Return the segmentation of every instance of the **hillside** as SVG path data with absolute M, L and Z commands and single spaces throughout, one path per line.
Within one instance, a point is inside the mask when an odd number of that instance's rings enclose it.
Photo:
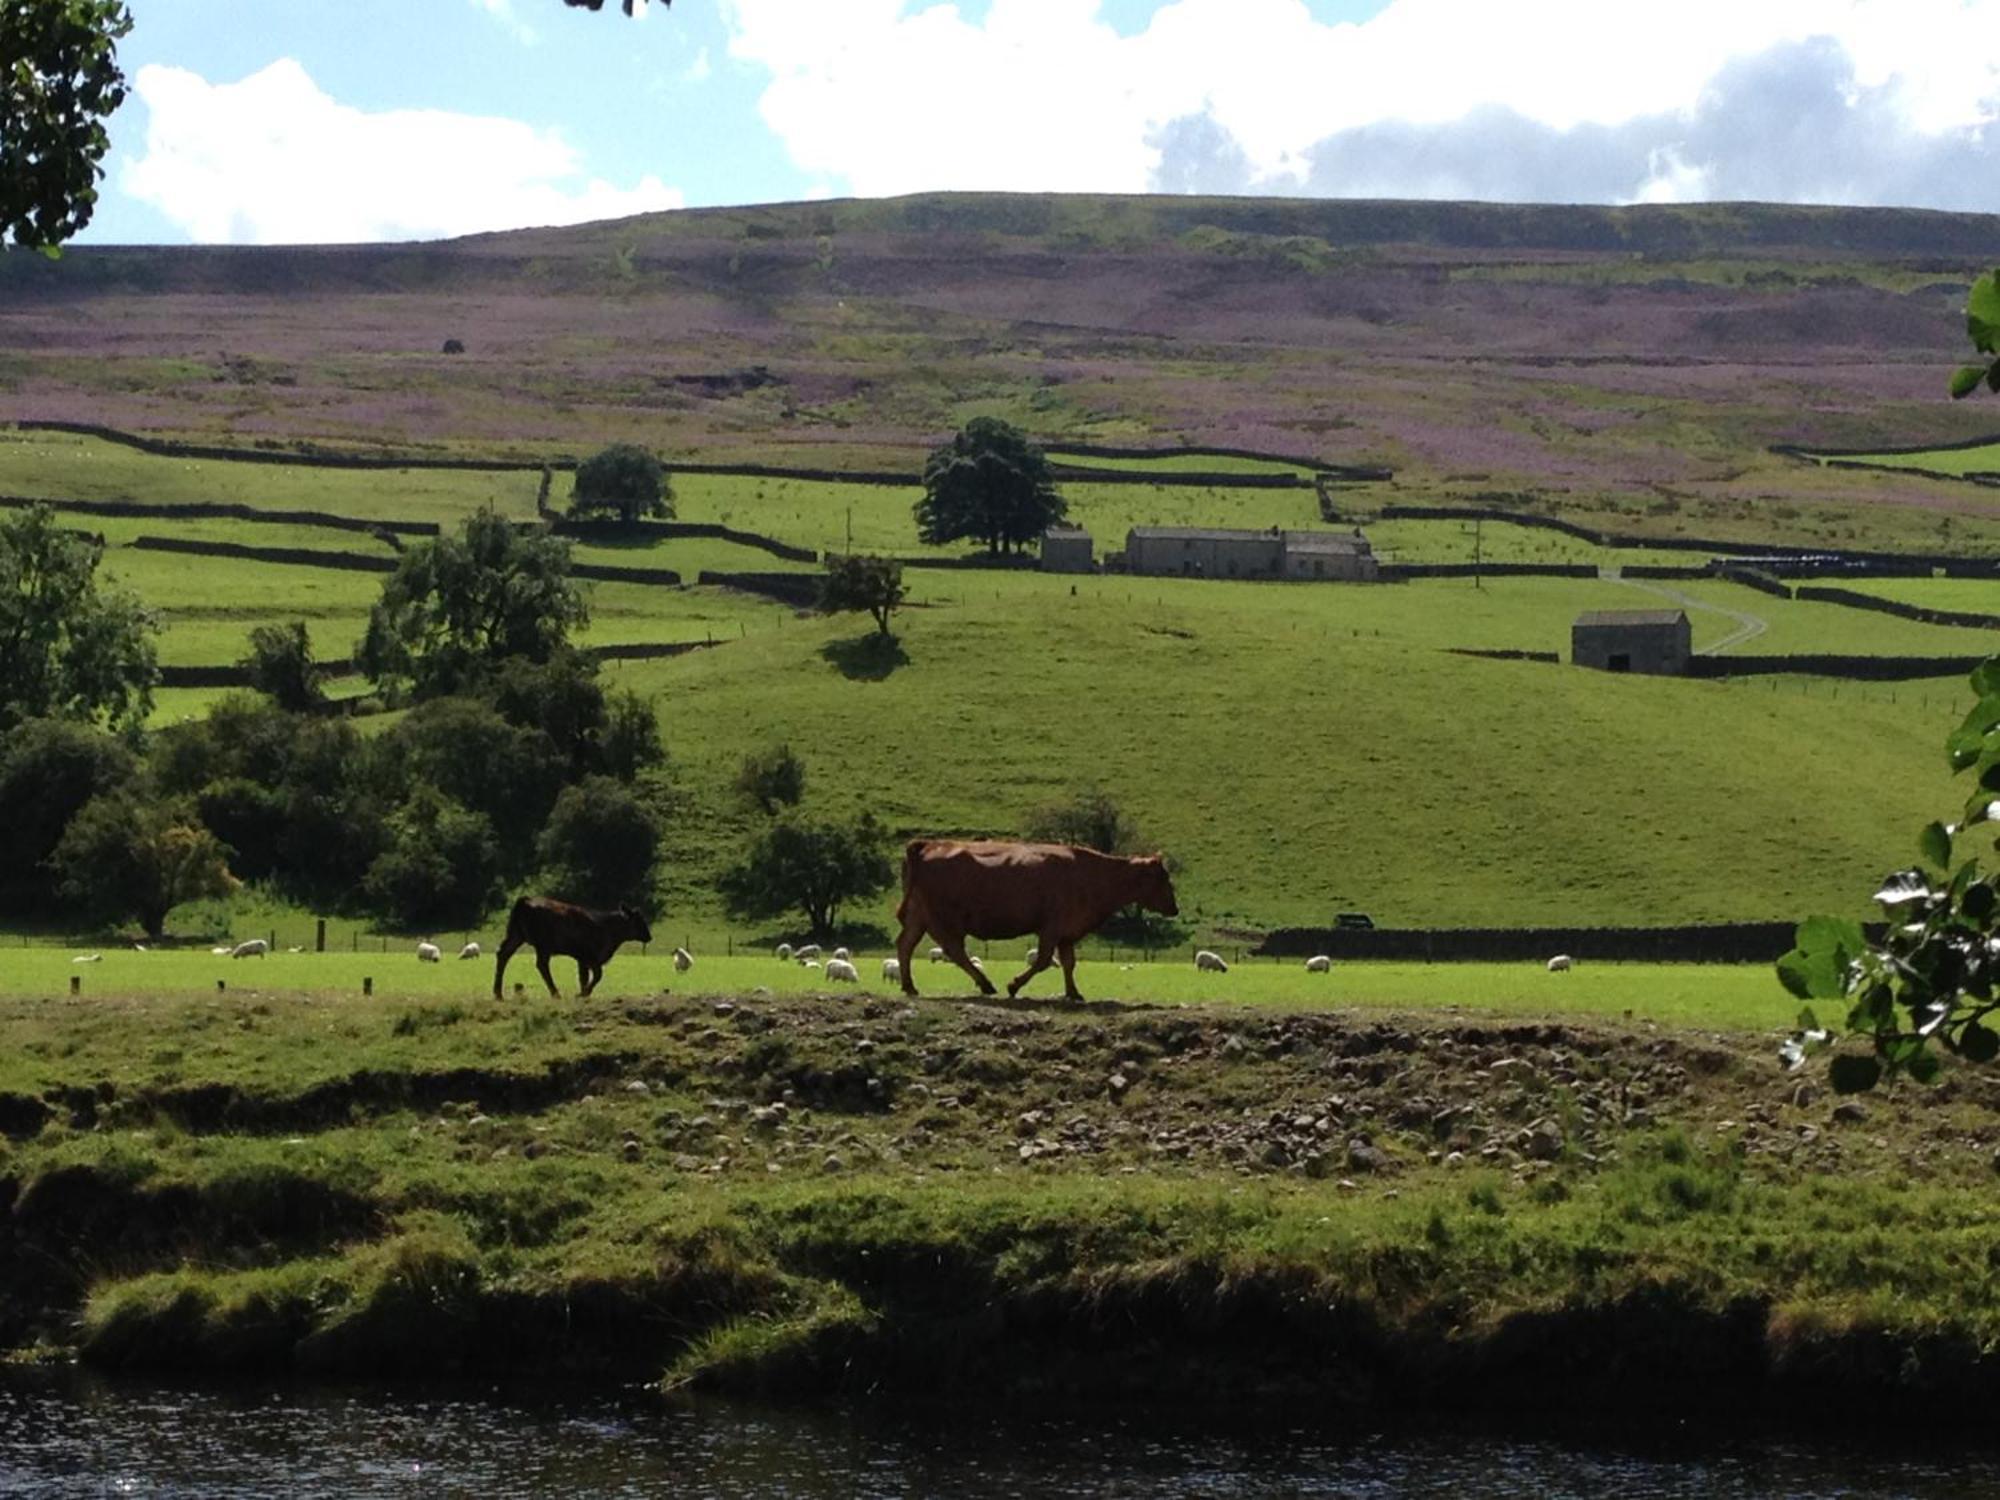
M 102 248 L 0 262 L 9 336 L 0 382 L 14 413 L 245 442 L 508 452 L 530 460 L 630 437 L 677 456 L 913 469 L 920 450 L 966 416 L 991 411 L 1052 440 L 1223 443 L 1394 466 L 1397 493 L 1449 499 L 1516 493 L 1532 504 L 1661 528 L 1784 523 L 1802 512 L 1860 536 L 1886 510 L 1982 523 L 1995 513 L 1991 494 L 1910 477 L 1817 470 L 1765 451 L 1774 442 L 1845 445 L 1962 440 L 1993 425 L 1984 411 L 1943 401 L 1968 274 L 1988 259 L 2000 221 L 1977 215 L 1745 205 L 1609 208 L 1219 199 L 929 195 L 896 200 L 691 211 L 424 245 L 286 248 Z

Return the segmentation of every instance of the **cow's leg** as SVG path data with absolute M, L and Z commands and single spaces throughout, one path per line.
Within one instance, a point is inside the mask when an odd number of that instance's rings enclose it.
M 521 944 L 521 940 L 510 935 L 504 938 L 499 948 L 496 963 L 493 991 L 494 998 L 501 999 L 504 973 L 511 957 Z
M 592 960 L 583 956 L 578 956 L 576 960 L 578 969 L 579 991 L 579 998 L 586 998 L 590 996 L 602 971 L 600 967 Z
M 1057 940 L 1048 934 L 1043 934 L 1037 940 L 1035 962 L 1008 984 L 1008 993 L 1010 998 L 1016 995 L 1033 977 L 1049 967 L 1054 962 Z
M 551 998 L 560 999 L 560 993 L 553 978 L 550 968 L 550 962 L 553 954 L 547 950 L 536 947 L 536 967 L 546 985 Z
M 981 969 L 973 964 L 966 950 L 964 935 L 949 936 L 934 934 L 948 957 L 971 977 L 982 994 L 990 996 L 996 993 L 995 987 Z
M 1074 973 L 1076 954 L 1074 940 L 1064 939 L 1057 945 L 1063 971 L 1065 988 L 1065 998 L 1072 1001 L 1082 1001 L 1083 999 L 1075 984 Z
M 902 909 L 902 928 L 896 946 L 902 992 L 907 996 L 916 997 L 918 992 L 913 979 L 913 960 L 916 949 L 926 933 L 925 919 L 916 900 L 907 899 Z

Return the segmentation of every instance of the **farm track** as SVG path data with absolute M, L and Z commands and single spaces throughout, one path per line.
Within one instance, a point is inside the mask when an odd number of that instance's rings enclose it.
M 1615 581 L 1668 600 L 1685 609 L 1720 614 L 1737 622 L 1738 629 L 1697 649 L 1696 655 L 1719 655 L 1763 635 L 1769 627 L 1767 621 L 1758 616 L 1695 599 L 1688 595 L 1660 585 L 1619 577 Z

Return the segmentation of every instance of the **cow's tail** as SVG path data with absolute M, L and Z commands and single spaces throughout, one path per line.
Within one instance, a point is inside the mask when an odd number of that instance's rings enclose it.
M 905 920 L 913 885 L 916 866 L 929 842 L 925 839 L 913 839 L 906 844 L 902 869 L 903 894 L 895 914 L 899 923 Z

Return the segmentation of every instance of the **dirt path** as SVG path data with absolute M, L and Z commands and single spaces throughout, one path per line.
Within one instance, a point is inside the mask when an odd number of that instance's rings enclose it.
M 1679 591 L 1655 584 L 1636 581 L 1618 576 L 1609 579 L 1668 600 L 1687 610 L 1720 614 L 1736 621 L 1737 629 L 1697 649 L 1695 655 L 1718 655 L 1758 637 L 1768 629 L 1768 622 L 1758 616 L 1701 601 Z

